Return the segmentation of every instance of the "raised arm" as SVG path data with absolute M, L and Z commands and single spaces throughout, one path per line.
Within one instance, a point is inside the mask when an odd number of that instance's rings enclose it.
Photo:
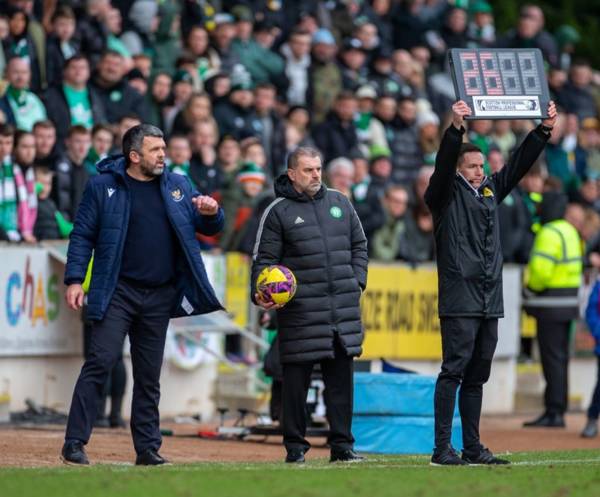
M 462 100 L 455 103 L 452 107 L 453 116 L 452 123 L 445 132 L 442 139 L 439 150 L 436 156 L 435 169 L 425 194 L 425 199 L 426 203 L 432 211 L 439 211 L 445 207 L 450 200 L 456 172 L 456 167 L 462 142 L 462 138 L 465 131 L 463 125 L 465 117 L 470 115 L 471 111 L 467 104 Z
M 501 203 L 504 199 L 526 174 L 535 162 L 544 148 L 551 134 L 551 131 L 555 124 L 557 116 L 555 104 L 551 101 L 548 106 L 548 113 L 549 117 L 541 122 L 543 123 L 529 133 L 522 143 L 513 153 L 505 167 L 501 171 L 491 176 L 496 188 L 496 202 Z

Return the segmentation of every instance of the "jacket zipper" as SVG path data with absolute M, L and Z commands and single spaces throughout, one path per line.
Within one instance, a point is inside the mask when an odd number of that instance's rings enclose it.
M 332 328 L 334 332 L 337 332 L 337 315 L 333 299 L 333 284 L 331 276 L 330 259 L 327 242 L 326 238 L 323 233 L 321 221 L 318 214 L 318 210 L 314 198 L 311 198 L 311 203 L 312 203 L 320 233 L 325 247 L 325 253 L 327 269 L 327 273 L 329 292 L 329 297 L 330 303 L 331 313 L 333 324 Z

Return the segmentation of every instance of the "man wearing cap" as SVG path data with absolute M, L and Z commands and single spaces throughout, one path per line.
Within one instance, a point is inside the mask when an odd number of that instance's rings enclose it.
M 376 147 L 389 148 L 383 124 L 373 115 L 375 103 L 377 96 L 375 89 L 369 85 L 363 85 L 355 93 L 358 103 L 358 112 L 355 118 L 355 123 L 357 135 L 359 142 L 359 148 L 364 157 L 368 157 L 371 147 L 376 146 Z
M 335 56 L 337 49 L 335 40 L 331 32 L 325 29 L 318 29 L 313 35 L 312 63 L 309 72 L 309 87 L 307 95 L 307 101 L 309 105 L 313 119 L 313 122 L 317 124 L 323 122 L 334 103 L 337 96 L 342 91 L 342 76 L 341 71 L 335 60 Z
M 237 5 L 231 10 L 236 20 L 237 35 L 232 44 L 232 49 L 251 76 L 254 83 L 274 82 L 284 71 L 284 66 L 283 59 L 277 54 L 261 46 L 253 37 L 253 31 L 254 17 L 250 8 L 244 5 Z
M 340 56 L 342 71 L 342 85 L 345 90 L 356 91 L 362 85 L 366 84 L 368 80 L 368 70 L 366 66 L 367 54 L 362 42 L 357 38 L 351 38 L 344 41 Z

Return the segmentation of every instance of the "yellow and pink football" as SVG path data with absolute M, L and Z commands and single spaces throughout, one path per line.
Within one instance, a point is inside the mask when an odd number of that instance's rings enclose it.
M 263 269 L 257 278 L 256 287 L 257 292 L 262 300 L 266 302 L 272 302 L 276 304 L 283 305 L 287 304 L 293 297 L 296 291 L 297 286 L 296 279 L 291 270 L 284 266 L 280 265 L 273 265 Z

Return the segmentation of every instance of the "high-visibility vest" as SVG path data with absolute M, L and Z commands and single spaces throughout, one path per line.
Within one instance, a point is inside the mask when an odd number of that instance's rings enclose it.
M 583 267 L 582 254 L 582 246 L 579 235 L 574 227 L 565 220 L 561 219 L 544 224 L 536 235 L 528 266 L 527 289 L 533 291 L 525 299 L 526 306 L 539 308 L 546 307 L 569 307 L 578 306 L 577 294 L 580 287 Z

